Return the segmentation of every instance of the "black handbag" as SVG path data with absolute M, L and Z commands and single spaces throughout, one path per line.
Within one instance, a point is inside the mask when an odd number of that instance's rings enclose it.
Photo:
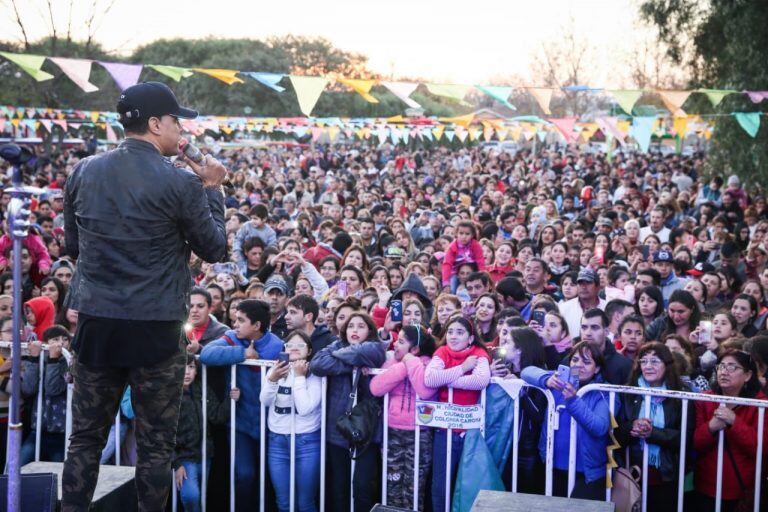
M 349 442 L 351 458 L 355 459 L 362 454 L 371 442 L 375 433 L 381 413 L 381 406 L 378 400 L 371 398 L 362 399 L 353 405 L 359 391 L 358 387 L 361 372 L 361 368 L 356 368 L 348 403 L 345 413 L 337 419 L 336 426 L 340 434 Z

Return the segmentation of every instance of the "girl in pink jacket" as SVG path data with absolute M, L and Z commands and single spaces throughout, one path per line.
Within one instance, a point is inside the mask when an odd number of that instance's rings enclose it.
M 442 284 L 445 287 L 450 285 L 451 293 L 455 294 L 459 283 L 457 275 L 458 269 L 461 264 L 468 263 L 472 263 L 476 266 L 476 270 L 481 271 L 485 269 L 485 259 L 483 253 L 481 244 L 477 241 L 477 230 L 475 225 L 469 221 L 462 221 L 457 224 L 456 231 L 456 239 L 452 241 L 446 250 L 442 265 Z
M 429 400 L 434 398 L 437 390 L 426 386 L 424 382 L 424 373 L 435 349 L 435 340 L 423 325 L 406 325 L 402 329 L 398 338 L 394 345 L 394 356 L 386 361 L 382 366 L 384 373 L 375 376 L 371 381 L 370 388 L 373 395 L 382 396 L 389 393 L 388 422 L 387 483 L 387 505 L 413 510 L 413 493 L 415 458 L 415 420 L 414 413 L 416 399 Z M 432 443 L 430 428 L 420 428 L 419 433 L 419 483 L 418 510 L 424 510 L 424 491 L 427 483 L 426 477 L 431 467 L 432 455 Z

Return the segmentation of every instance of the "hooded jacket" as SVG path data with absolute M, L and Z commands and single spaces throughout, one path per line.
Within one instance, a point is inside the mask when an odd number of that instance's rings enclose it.
M 390 299 L 390 305 L 392 300 L 402 300 L 403 292 L 410 292 L 418 295 L 421 302 L 425 309 L 425 324 L 431 319 L 433 314 L 433 305 L 420 278 L 417 274 L 412 272 L 406 278 L 399 288 L 394 291 Z M 378 328 L 383 327 L 386 317 L 389 312 L 389 308 L 385 308 L 377 305 L 372 309 L 372 317 Z
M 202 438 L 202 386 L 199 378 L 196 378 L 182 394 L 173 460 L 172 465 L 174 469 L 178 469 L 183 461 L 201 462 L 202 456 L 201 442 Z M 206 396 L 206 414 L 209 425 L 221 425 L 225 424 L 229 414 L 230 400 L 219 401 L 219 399 L 209 386 Z M 211 437 L 211 431 L 209 427 L 208 434 L 206 456 L 211 459 L 214 453 L 213 443 Z
M 34 331 L 38 340 L 43 340 L 43 333 L 54 324 L 55 312 L 55 306 L 49 297 L 42 296 L 31 299 L 24 304 L 31 309 L 35 317 Z

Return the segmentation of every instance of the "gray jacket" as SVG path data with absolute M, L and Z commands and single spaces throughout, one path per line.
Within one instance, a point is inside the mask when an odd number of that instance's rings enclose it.
M 223 197 L 220 191 L 204 188 L 199 177 L 189 170 L 177 168 L 151 144 L 137 139 L 127 138 L 114 150 L 85 159 L 78 163 L 67 181 L 64 200 L 66 246 L 69 255 L 78 258 L 77 267 L 70 289 L 70 307 L 91 316 L 133 320 L 182 321 L 186 318 L 188 295 L 192 281 L 188 263 L 191 250 L 208 262 L 220 261 L 226 255 L 226 240 Z

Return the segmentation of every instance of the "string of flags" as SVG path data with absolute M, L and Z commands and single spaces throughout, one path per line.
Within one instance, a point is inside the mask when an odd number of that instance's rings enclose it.
M 422 107 L 410 96 L 422 85 L 429 94 L 450 99 L 464 105 L 470 105 L 464 100 L 472 91 L 478 91 L 514 111 L 515 107 L 508 100 L 515 90 L 523 89 L 532 96 L 545 115 L 551 115 L 550 104 L 554 93 L 558 91 L 577 93 L 607 94 L 627 115 L 632 116 L 635 105 L 644 94 L 650 93 L 657 94 L 674 117 L 685 117 L 686 113 L 682 107 L 692 93 L 705 95 L 713 107 L 717 107 L 727 95 L 744 94 L 756 105 L 768 98 L 768 90 L 758 91 L 741 91 L 729 89 L 702 89 L 678 91 L 668 90 L 625 90 L 596 88 L 580 85 L 561 88 L 452 84 L 421 82 L 406 82 L 354 79 L 332 75 L 324 76 L 309 76 L 213 68 L 182 67 L 166 65 L 121 63 L 5 52 L 0 52 L 0 56 L 12 62 L 37 81 L 51 80 L 55 76 L 41 69 L 46 60 L 50 60 L 71 80 L 86 93 L 97 91 L 98 87 L 89 81 L 94 62 L 107 71 L 121 90 L 137 83 L 144 69 L 148 68 L 177 82 L 198 74 L 210 77 L 231 86 L 245 83 L 247 77 L 278 95 L 287 89 L 279 84 L 289 82 L 295 92 L 301 112 L 309 118 L 323 91 L 330 85 L 340 84 L 352 90 L 370 103 L 380 103 L 371 91 L 374 86 L 382 86 L 412 109 Z M 756 116 L 737 117 L 741 126 L 751 135 L 759 129 L 759 112 L 755 112 Z
M 709 140 L 715 128 L 714 119 L 724 115 L 646 116 L 604 116 L 588 122 L 580 122 L 575 118 L 542 118 L 535 116 L 520 116 L 509 118 L 488 118 L 486 111 L 453 117 L 409 117 L 397 116 L 386 118 L 317 118 L 295 117 L 289 118 L 201 116 L 193 120 L 180 120 L 185 133 L 200 137 L 208 134 L 230 138 L 247 138 L 251 136 L 279 139 L 288 137 L 299 140 L 334 142 L 340 139 L 409 144 L 411 140 L 434 143 L 469 143 L 487 141 L 531 142 L 536 136 L 542 143 L 549 137 L 559 138 L 567 143 L 583 144 L 592 141 L 616 141 L 621 147 L 633 141 L 643 151 L 647 151 L 653 137 L 683 139 L 691 135 Z M 0 106 L 0 135 L 7 134 L 15 138 L 42 136 L 60 130 L 68 134 L 78 135 L 83 129 L 96 130 L 97 134 L 110 141 L 117 141 L 123 132 L 116 112 L 13 106 Z M 763 114 L 756 112 L 736 112 L 731 115 L 751 138 L 757 136 Z

